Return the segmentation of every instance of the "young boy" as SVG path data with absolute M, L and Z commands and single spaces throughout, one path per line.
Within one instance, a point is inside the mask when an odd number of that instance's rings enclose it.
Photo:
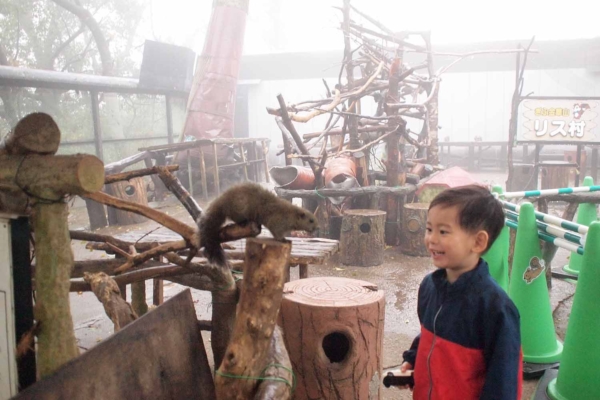
M 498 236 L 504 224 L 504 214 L 500 204 L 489 191 L 482 187 L 471 185 L 446 190 L 435 197 L 429 206 L 425 243 L 438 270 L 426 276 L 419 287 L 417 313 L 421 324 L 421 333 L 415 338 L 410 349 L 403 353 L 402 371 L 414 369 L 414 387 L 413 398 L 437 400 L 500 399 L 512 400 L 521 398 L 522 370 L 519 317 L 516 307 L 503 290 L 494 282 L 489 273 L 488 265 L 480 256 L 488 250 Z

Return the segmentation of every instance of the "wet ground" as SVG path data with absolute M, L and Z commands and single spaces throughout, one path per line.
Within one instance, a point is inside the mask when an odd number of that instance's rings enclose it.
M 409 347 L 414 337 L 419 331 L 419 324 L 416 312 L 416 300 L 418 286 L 423 277 L 434 269 L 428 257 L 412 257 L 404 255 L 396 248 L 387 248 L 385 252 L 384 263 L 378 266 L 365 268 L 345 266 L 340 263 L 337 256 L 331 257 L 325 265 L 309 267 L 309 276 L 334 276 L 365 280 L 373 283 L 385 291 L 386 301 L 384 346 L 384 369 L 400 365 L 402 352 Z M 91 292 L 81 294 L 71 293 L 71 302 L 76 336 L 81 350 L 87 350 L 113 333 L 112 323 L 105 314 L 103 308 Z M 560 339 L 564 339 L 564 335 L 572 302 L 574 284 L 554 279 L 551 294 L 551 300 L 557 333 Z M 210 293 L 192 290 L 198 319 L 211 319 Z M 166 202 L 151 205 L 173 216 L 191 224 L 192 220 L 183 208 L 168 198 Z M 153 221 L 124 228 L 105 228 L 98 231 L 100 233 L 117 234 L 126 231 L 139 232 L 141 236 L 157 226 Z M 69 216 L 71 228 L 87 229 L 88 222 L 85 210 L 76 203 Z M 75 260 L 81 260 L 108 256 L 103 253 L 86 250 L 83 242 L 74 242 Z M 411 399 L 410 391 L 383 388 L 383 399 Z M 164 295 L 166 300 L 186 288 L 176 284 L 165 282 Z M 488 183 L 504 184 L 504 174 L 486 174 L 480 178 Z M 569 255 L 567 251 L 559 249 L 555 258 L 554 265 L 564 265 Z M 537 381 L 525 381 L 523 398 L 529 398 L 533 392 Z M 152 304 L 152 281 L 147 281 L 147 294 L 148 304 Z M 206 348 L 210 352 L 209 334 L 203 333 Z M 291 279 L 298 279 L 298 269 L 292 268 Z M 551 208 L 550 212 L 559 215 L 561 210 Z M 206 206 L 199 200 L 201 207 Z

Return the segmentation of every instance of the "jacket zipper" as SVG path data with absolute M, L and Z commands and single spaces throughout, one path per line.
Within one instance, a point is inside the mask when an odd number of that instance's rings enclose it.
M 427 364 L 429 380 L 429 386 L 428 399 L 431 400 L 432 393 L 433 387 L 433 382 L 431 374 L 430 363 L 430 361 L 434 347 L 436 339 L 436 321 L 442 309 L 443 305 L 440 305 L 440 307 L 436 313 L 434 319 L 433 324 L 433 328 L 434 334 L 431 347 L 427 358 Z

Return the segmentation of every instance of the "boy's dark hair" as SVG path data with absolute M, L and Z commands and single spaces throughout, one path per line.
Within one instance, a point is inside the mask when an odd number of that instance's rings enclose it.
M 461 228 L 471 233 L 475 233 L 480 230 L 486 231 L 489 237 L 488 244 L 486 251 L 490 248 L 500 233 L 504 225 L 505 219 L 504 213 L 500 202 L 491 194 L 489 190 L 481 186 L 475 185 L 469 185 L 447 189 L 437 195 L 430 204 L 429 210 L 436 206 L 445 207 L 458 207 L 458 217 Z

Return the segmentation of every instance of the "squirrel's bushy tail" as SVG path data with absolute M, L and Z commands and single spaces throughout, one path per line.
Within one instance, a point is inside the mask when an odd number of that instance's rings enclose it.
M 220 213 L 208 213 L 201 216 L 199 223 L 199 228 L 201 239 L 201 244 L 205 250 L 205 254 L 209 262 L 209 263 L 221 266 L 227 265 L 225 254 L 220 244 L 219 237 L 219 232 L 222 225 L 225 221 L 226 217 Z

